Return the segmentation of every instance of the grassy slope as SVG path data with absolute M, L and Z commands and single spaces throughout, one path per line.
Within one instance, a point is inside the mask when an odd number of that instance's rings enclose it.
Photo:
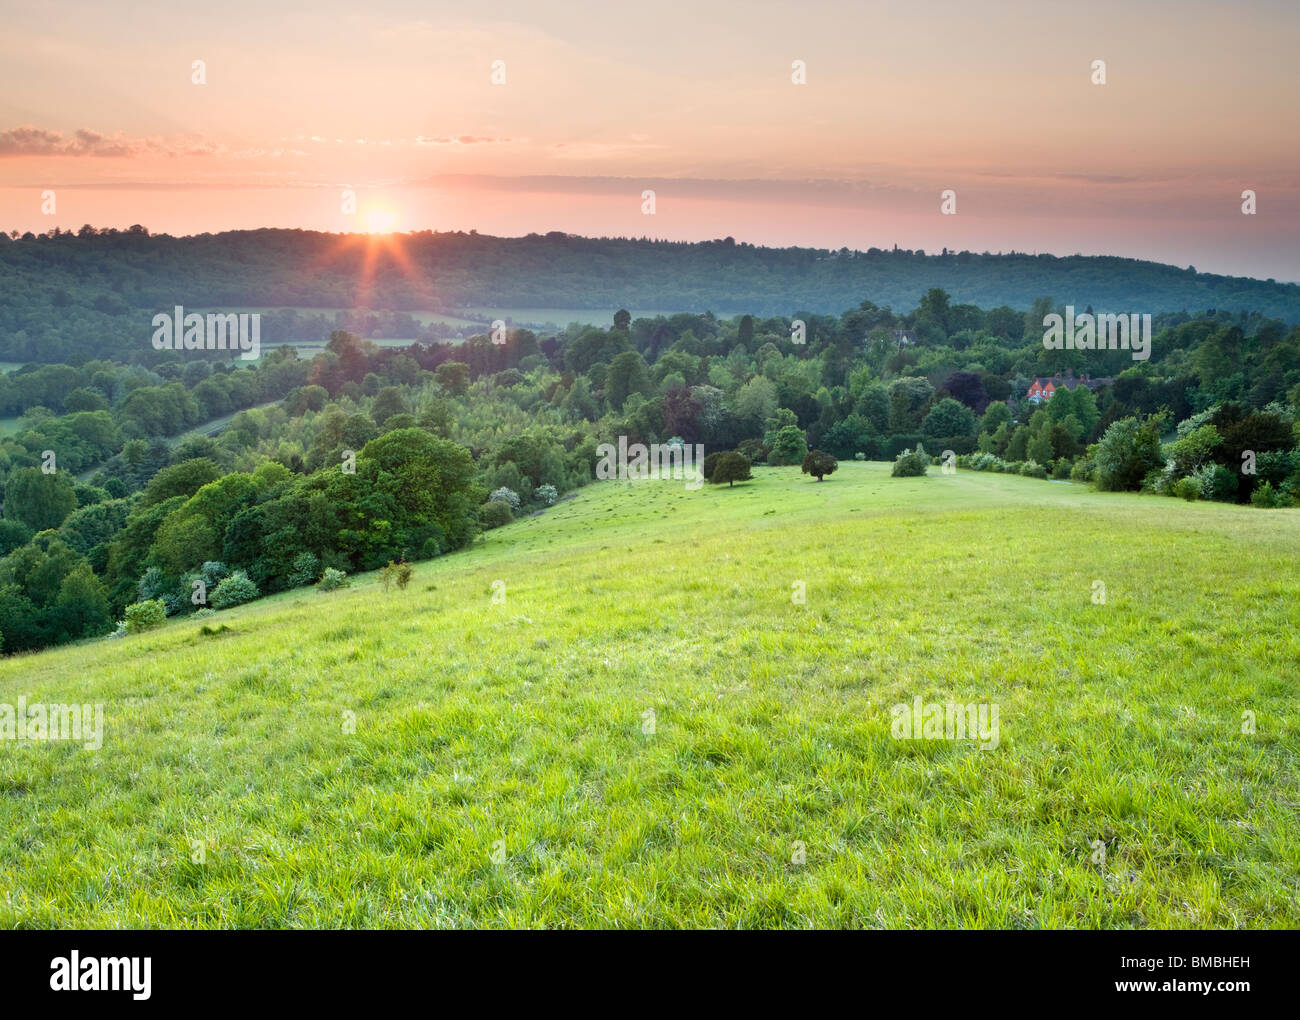
M 762 469 L 748 485 L 690 493 L 679 483 L 598 484 L 545 514 L 493 532 L 475 550 L 419 565 L 409 590 L 384 594 L 373 574 L 337 594 L 296 591 L 218 615 L 231 630 L 214 639 L 183 620 L 151 634 L 0 661 L 0 700 L 105 701 L 105 746 L 96 753 L 65 744 L 0 748 L 0 925 L 41 926 L 1298 926 L 1297 717 L 1300 514 L 1089 492 L 1080 487 L 981 473 L 891 480 L 886 464 L 848 464 L 821 485 L 790 469 Z M 1001 746 L 891 739 L 889 706 L 919 696 L 999 704 Z M 1107 842 L 1106 873 L 1090 860 L 1097 839 Z M 1093 579 L 1105 580 L 1108 604 L 1091 604 Z M 807 605 L 792 605 L 791 584 L 806 581 Z M 1257 713 L 1257 734 L 1240 733 L 1245 709 Z M 507 583 L 505 604 L 491 604 L 495 579 Z M 806 844 L 806 865 L 790 864 L 795 841 Z M 192 839 L 206 845 L 205 863 L 191 863 Z M 356 734 L 342 732 L 344 711 L 356 712 Z M 655 710 L 655 733 L 641 732 L 646 709 Z

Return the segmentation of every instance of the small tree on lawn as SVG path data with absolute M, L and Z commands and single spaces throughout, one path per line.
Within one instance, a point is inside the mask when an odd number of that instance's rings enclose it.
M 709 480 L 715 484 L 728 483 L 729 487 L 733 487 L 735 481 L 743 481 L 752 479 L 750 460 L 739 452 L 733 451 L 724 454 L 719 458 L 714 467 L 713 473 Z
M 822 481 L 824 476 L 834 473 L 837 469 L 838 463 L 835 457 L 820 450 L 815 449 L 808 452 L 803 461 L 802 472 L 816 477 L 818 482 Z
M 781 428 L 777 431 L 768 459 L 771 464 L 779 466 L 800 463 L 808 451 L 803 432 L 797 425 L 789 425 Z

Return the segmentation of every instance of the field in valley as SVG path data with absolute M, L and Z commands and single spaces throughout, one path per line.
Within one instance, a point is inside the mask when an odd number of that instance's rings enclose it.
M 491 532 L 471 550 L 417 565 L 409 589 L 385 592 L 373 573 L 332 594 L 303 589 L 141 635 L 0 659 L 0 702 L 104 703 L 104 746 L 0 744 L 0 925 L 6 927 L 1300 927 L 1300 635 L 1300 513 L 1089 491 L 1081 486 L 977 472 L 894 480 L 886 463 L 848 463 L 821 484 L 791 468 L 757 468 L 752 482 L 693 491 L 670 481 L 594 484 L 545 513 Z M 894 738 L 890 707 L 917 698 L 998 706 L 999 744 Z

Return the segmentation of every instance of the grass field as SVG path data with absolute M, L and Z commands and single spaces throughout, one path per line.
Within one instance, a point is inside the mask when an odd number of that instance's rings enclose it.
M 754 482 L 693 492 L 674 482 L 598 483 L 544 514 L 492 532 L 471 550 L 417 566 L 409 589 L 384 593 L 374 574 L 330 595 L 305 589 L 141 635 L 0 660 L 0 701 L 104 702 L 104 745 L 0 744 L 0 926 L 877 927 L 1295 927 L 1300 925 L 1300 726 L 1295 715 L 1300 677 L 1300 513 L 1091 492 L 1080 486 L 976 472 L 893 480 L 888 465 L 849 463 L 820 485 L 792 469 L 757 469 Z M 917 698 L 999 706 L 999 745 L 982 751 L 972 741 L 895 739 L 890 707 Z

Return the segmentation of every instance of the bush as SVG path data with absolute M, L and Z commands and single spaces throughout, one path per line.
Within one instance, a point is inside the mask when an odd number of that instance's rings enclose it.
M 986 471 L 999 472 L 1005 469 L 1004 462 L 994 454 L 987 452 L 979 452 L 974 454 L 958 455 L 956 462 L 959 467 L 977 471 Z
M 767 461 L 771 449 L 758 438 L 750 438 L 742 441 L 737 448 L 737 452 L 743 455 L 753 464 Z
M 716 463 L 712 475 L 708 480 L 714 484 L 721 484 L 725 481 L 731 488 L 735 481 L 744 481 L 752 478 L 750 461 L 746 456 L 738 451 L 732 451 L 723 454 Z
M 1201 497 L 1201 483 L 1195 476 L 1187 476 L 1177 480 L 1172 486 L 1171 495 L 1193 502 Z
M 1024 462 L 1019 472 L 1023 476 L 1041 479 L 1046 479 L 1047 475 L 1047 470 L 1041 465 L 1032 459 Z
M 774 438 L 773 444 L 768 456 L 768 463 L 774 466 L 790 466 L 801 463 L 808 452 L 806 441 L 802 430 L 796 425 L 789 425 L 779 429 Z
M 412 567 L 404 558 L 396 562 L 390 560 L 382 570 L 381 579 L 385 591 L 389 590 L 391 585 L 395 583 L 400 590 L 405 590 L 412 576 Z
M 1093 470 L 1093 466 L 1091 462 L 1085 459 L 1081 458 L 1074 463 L 1069 474 L 1072 481 L 1087 482 L 1092 481 Z
M 866 458 L 864 452 L 858 452 L 854 454 L 854 461 L 865 461 Z
M 892 477 L 914 477 L 926 475 L 930 462 L 930 458 L 925 452 L 923 445 L 917 444 L 915 450 L 903 450 L 898 456 L 894 463 L 891 473 Z
M 711 482 L 713 473 L 717 464 L 726 451 L 716 451 L 706 455 L 702 467 L 702 473 L 705 480 Z
M 216 615 L 216 610 L 206 607 L 196 611 L 193 615 L 194 618 L 208 618 Z
M 482 505 L 479 512 L 480 524 L 484 530 L 490 530 L 507 524 L 514 520 L 514 515 L 510 506 L 504 501 L 492 500 Z
M 260 593 L 257 585 L 240 569 L 222 580 L 211 593 L 210 601 L 215 609 L 227 609 L 251 601 L 259 597 Z
M 1163 467 L 1164 462 L 1160 440 L 1160 432 L 1164 419 L 1163 413 L 1140 420 L 1136 417 L 1129 417 L 1112 423 L 1097 446 L 1095 477 L 1099 488 L 1105 491 L 1135 491 L 1140 489 L 1151 470 Z
M 1063 457 L 1057 459 L 1054 463 L 1051 474 L 1052 480 L 1065 480 L 1069 478 L 1072 469 L 1072 465 L 1069 459 Z
M 511 511 L 515 511 L 519 509 L 521 502 L 520 496 L 512 489 L 502 486 L 491 493 L 489 497 L 489 503 L 495 502 L 499 502 L 508 506 Z
M 161 625 L 165 622 L 167 614 L 165 605 L 161 599 L 153 599 L 128 605 L 125 610 L 125 628 L 128 633 L 138 633 Z
M 1260 483 L 1251 494 L 1250 501 L 1251 505 L 1260 508 L 1279 508 L 1291 505 L 1291 501 L 1287 496 L 1275 489 L 1269 481 L 1265 480 Z
M 835 472 L 839 466 L 835 457 L 820 450 L 809 450 L 802 462 L 801 472 L 815 476 L 820 483 L 824 476 Z
M 346 575 L 344 571 L 331 567 L 326 567 L 316 586 L 319 591 L 334 591 L 347 585 Z
M 198 575 L 210 587 L 215 586 L 230 574 L 229 568 L 223 563 L 219 561 L 205 561 L 200 568 Z
M 302 552 L 293 561 L 292 568 L 288 578 L 288 587 L 293 588 L 306 586 L 316 583 L 322 570 L 319 558 L 311 552 Z
M 1210 500 L 1235 503 L 1238 485 L 1237 476 L 1229 469 L 1216 463 L 1201 465 L 1192 475 L 1200 483 L 1202 498 Z
M 558 491 L 554 485 L 547 484 L 539 487 L 534 491 L 534 497 L 544 505 L 548 507 L 553 506 L 558 497 Z

